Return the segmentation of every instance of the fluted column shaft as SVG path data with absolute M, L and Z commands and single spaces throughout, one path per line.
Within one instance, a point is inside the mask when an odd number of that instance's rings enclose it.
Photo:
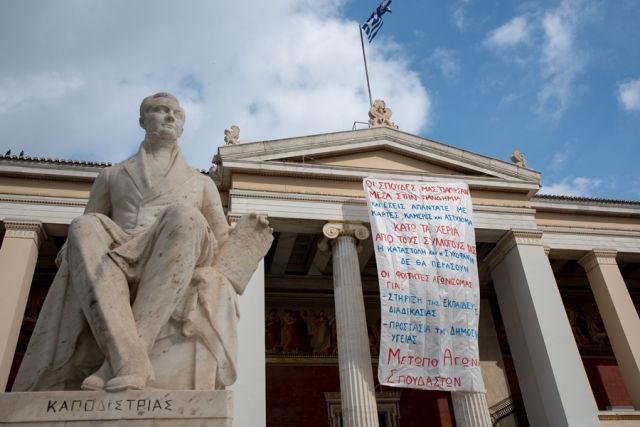
M 5 234 L 0 251 L 0 271 L 2 275 L 1 285 L 2 298 L 0 305 L 0 392 L 4 391 L 6 386 L 14 355 L 35 268 L 40 243 L 45 237 L 44 230 L 40 221 L 8 220 L 4 220 Z
M 587 254 L 578 261 L 584 267 L 610 342 L 632 402 L 635 409 L 640 409 L 640 320 L 628 290 L 616 261 L 616 251 L 595 249 Z
M 485 393 L 477 392 L 452 392 L 452 400 L 456 422 L 457 427 L 491 427 L 491 421 L 486 399 Z
M 356 243 L 356 237 L 367 238 L 368 234 L 366 227 L 342 224 L 327 224 L 323 230 L 325 235 L 331 240 L 333 264 L 335 309 L 337 329 L 340 384 L 343 421 L 344 427 L 378 427 L 378 419 L 365 313 L 364 303 Z

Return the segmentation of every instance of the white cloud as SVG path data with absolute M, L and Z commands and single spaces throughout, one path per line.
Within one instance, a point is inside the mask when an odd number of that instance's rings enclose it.
M 576 35 L 580 23 L 586 12 L 584 2 L 571 0 L 564 0 L 558 8 L 545 13 L 542 20 L 542 26 L 544 34 L 541 57 L 542 73 L 544 80 L 542 87 L 538 94 L 537 111 L 558 120 L 569 105 L 574 96 L 576 78 L 583 69 L 586 62 L 585 54 L 575 44 Z
M 452 14 L 452 19 L 454 24 L 460 31 L 464 31 L 466 24 L 466 9 L 472 0 L 462 0 L 457 2 L 454 6 Z
M 623 106 L 626 111 L 640 111 L 640 79 L 637 79 L 625 82 L 618 85 L 618 100 Z
M 491 31 L 485 39 L 484 44 L 489 47 L 502 48 L 507 48 L 514 47 L 523 43 L 527 43 L 530 41 L 531 33 L 529 26 L 529 23 L 526 16 L 518 16 L 513 18 L 503 25 Z
M 553 171 L 557 171 L 561 169 L 566 163 L 569 159 L 569 155 L 567 151 L 558 151 L 553 154 L 553 155 L 550 162 L 549 169 Z
M 430 57 L 430 60 L 436 64 L 440 69 L 440 70 L 445 77 L 454 77 L 458 75 L 460 70 L 459 62 L 456 54 L 452 51 L 445 48 L 438 47 L 434 51 Z
M 587 64 L 587 53 L 578 44 L 578 33 L 587 18 L 592 15 L 595 7 L 591 0 L 562 0 L 556 8 L 544 10 L 530 11 L 525 14 L 514 17 L 505 24 L 491 31 L 484 40 L 484 45 L 497 51 L 502 52 L 508 49 L 509 56 L 504 58 L 520 66 L 526 65 L 536 72 L 536 101 L 533 108 L 541 117 L 555 121 L 559 120 L 574 99 L 578 90 L 577 80 Z
M 522 93 L 512 92 L 502 97 L 499 102 L 498 105 L 499 108 L 505 108 L 509 107 L 522 98 Z
M 10 59 L 0 69 L 0 129 L 7 147 L 34 155 L 116 161 L 134 152 L 144 134 L 137 124 L 137 109 L 143 97 L 158 91 L 171 91 L 180 99 L 188 116 L 181 145 L 190 163 L 204 169 L 223 139 L 223 131 L 233 123 L 241 127 L 240 142 L 352 129 L 354 120 L 367 121 L 368 101 L 356 23 L 339 16 L 344 0 L 311 1 L 290 0 L 226 2 L 194 0 L 179 7 L 170 1 L 72 0 L 63 2 L 41 1 L 37 9 L 18 1 L 7 4 L 0 16 L 0 51 Z M 394 112 L 392 120 L 407 132 L 417 133 L 428 127 L 431 107 L 430 96 L 401 49 L 380 39 L 367 50 L 374 97 L 384 99 Z M 35 38 L 34 34 L 55 36 Z
M 543 186 L 539 192 L 541 194 L 582 197 L 594 197 L 594 193 L 603 183 L 602 179 L 597 178 L 579 177 L 572 178 L 574 179 L 567 178 L 559 182 L 557 182 L 547 186 Z
M 30 104 L 34 105 L 41 101 L 64 96 L 80 88 L 84 83 L 80 77 L 73 75 L 61 75 L 55 72 L 39 72 L 37 73 L 31 73 L 25 76 L 5 77 L 0 80 L 0 114 L 14 111 L 18 109 L 26 107 Z

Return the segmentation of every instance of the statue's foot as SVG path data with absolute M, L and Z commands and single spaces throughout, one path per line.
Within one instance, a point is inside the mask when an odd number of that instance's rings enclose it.
M 147 381 L 146 377 L 136 374 L 132 374 L 130 375 L 124 375 L 116 377 L 112 379 L 107 382 L 104 388 L 107 391 L 111 392 L 115 392 L 127 390 L 141 390 L 145 388 Z
M 95 391 L 99 391 L 104 389 L 106 380 L 111 376 L 110 366 L 106 360 L 97 371 L 93 374 L 88 377 L 82 382 L 81 387 L 82 390 Z
M 91 391 L 99 391 L 104 389 L 105 383 L 104 379 L 97 375 L 93 374 L 88 377 L 82 382 L 81 387 L 82 390 Z

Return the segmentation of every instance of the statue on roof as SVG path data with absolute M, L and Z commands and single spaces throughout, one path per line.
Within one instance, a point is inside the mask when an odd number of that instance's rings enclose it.
M 239 143 L 239 139 L 240 129 L 237 125 L 232 125 L 229 129 L 225 129 L 224 134 L 224 140 L 227 145 L 234 145 Z
M 382 127 L 386 127 L 397 128 L 394 123 L 390 121 L 392 114 L 392 110 L 386 106 L 385 101 L 381 100 L 376 100 L 373 104 L 368 113 L 369 117 L 369 128 Z
M 242 294 L 259 262 L 272 243 L 272 231 L 265 218 L 252 214 L 244 215 L 233 228 L 228 224 L 217 188 L 209 177 L 191 168 L 184 159 L 177 142 L 183 130 L 185 115 L 177 99 L 169 93 L 158 93 L 142 100 L 139 122 L 146 134 L 138 152 L 129 159 L 102 170 L 94 182 L 84 214 L 72 221 L 66 242 L 58 256 L 59 269 L 48 294 L 13 387 L 14 391 L 75 389 L 117 391 L 151 387 L 165 389 L 220 389 L 235 382 L 237 345 L 237 296 Z
M 520 167 L 526 167 L 527 165 L 526 159 L 519 149 L 515 149 L 511 157 L 511 161 L 515 164 Z

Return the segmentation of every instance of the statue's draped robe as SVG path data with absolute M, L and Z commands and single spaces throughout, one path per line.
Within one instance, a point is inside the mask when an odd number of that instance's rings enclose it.
M 152 186 L 149 178 L 153 160 L 145 141 L 137 154 L 125 161 L 103 170 L 94 183 L 85 213 L 97 217 L 107 233 L 117 242 L 107 255 L 124 269 L 144 259 L 144 251 L 152 237 L 154 226 L 168 208 L 197 208 L 208 224 L 209 258 L 213 259 L 226 239 L 229 227 L 223 212 L 219 195 L 212 181 L 187 165 L 176 145 L 173 150 L 168 172 Z M 14 385 L 13 391 L 69 389 L 77 388 L 79 383 L 100 360 L 95 361 L 95 345 L 77 293 L 71 285 L 70 275 L 74 271 L 69 265 L 72 261 L 64 248 L 60 255 L 60 267 L 47 296 Z M 218 368 L 216 383 L 222 386 L 232 384 L 236 377 L 236 325 L 238 316 L 236 291 L 227 278 L 208 266 L 195 269 L 190 284 L 176 303 L 171 318 L 179 325 L 180 333 L 199 338 L 216 360 Z

